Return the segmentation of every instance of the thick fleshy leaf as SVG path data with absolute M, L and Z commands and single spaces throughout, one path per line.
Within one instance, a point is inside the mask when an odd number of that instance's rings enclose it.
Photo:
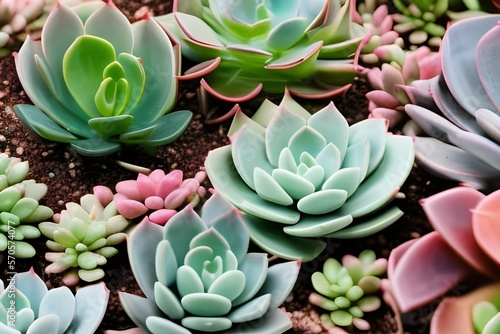
M 481 203 L 485 200 L 485 195 L 474 189 L 467 187 L 460 187 L 447 190 L 425 199 L 421 200 L 421 204 L 430 222 L 434 228 L 453 250 L 475 269 L 482 273 L 493 277 L 497 276 L 496 266 L 480 247 L 480 238 L 474 239 L 473 216 L 472 211 Z
M 337 209 L 342 206 L 345 202 L 348 196 L 347 192 L 342 189 L 325 189 L 306 196 L 302 198 L 298 201 L 297 206 L 298 210 L 304 213 L 314 215 L 319 215 L 328 213 L 333 211 Z
M 432 318 L 430 329 L 430 334 L 435 334 L 444 333 L 449 330 L 455 333 L 471 334 L 475 333 L 471 314 L 473 306 L 477 303 L 483 301 L 488 300 L 500 291 L 500 284 L 494 284 L 482 287 L 462 296 L 446 298 L 440 302 Z
M 309 181 L 303 177 L 284 169 L 275 169 L 272 173 L 272 181 L 267 181 L 267 187 L 276 182 L 279 187 L 279 189 L 283 189 L 289 200 L 281 203 L 275 202 L 283 205 L 290 205 L 293 203 L 293 199 L 298 200 L 302 198 L 315 192 L 315 186 Z M 265 190 L 266 183 L 262 181 L 262 186 Z
M 201 293 L 205 292 L 204 286 L 199 274 L 195 269 L 188 265 L 182 265 L 176 272 L 177 289 L 181 297 L 183 297 L 191 293 Z
M 218 189 L 219 193 L 231 202 L 238 208 L 243 211 L 261 217 L 286 224 L 294 224 L 299 220 L 300 215 L 296 210 L 266 201 L 261 198 L 251 189 L 247 186 L 235 171 L 231 156 L 231 147 L 230 145 L 210 151 L 205 162 L 206 170 L 214 188 Z
M 27 272 L 21 273 L 16 274 L 16 289 L 22 291 L 25 296 L 30 300 L 30 305 L 34 312 L 36 319 L 38 315 L 39 306 L 43 298 L 46 294 L 48 290 L 46 285 L 34 271 L 35 270 L 31 269 Z
M 69 288 L 65 287 L 60 287 L 49 290 L 42 300 L 40 304 L 39 313 L 39 318 L 50 314 L 54 314 L 58 316 L 59 322 L 59 332 L 65 332 L 73 320 L 74 315 L 76 307 L 75 297 Z
M 320 133 L 309 126 L 304 126 L 293 134 L 289 141 L 288 146 L 294 157 L 296 162 L 298 163 L 303 152 L 307 152 L 314 157 L 318 155 L 323 149 L 326 145 L 326 140 Z
M 126 132 L 130 127 L 134 119 L 131 115 L 116 115 L 118 116 L 110 115 L 106 115 L 106 117 L 95 117 L 89 120 L 88 125 L 97 133 L 103 138 L 107 138 Z
M 245 257 L 248 251 L 249 241 L 250 240 L 248 232 L 243 222 L 242 222 L 240 214 L 233 209 L 224 215 L 219 218 L 212 226 L 215 230 L 219 232 L 222 237 L 226 240 L 230 247 L 231 252 L 235 255 L 239 263 Z M 204 203 L 204 208 L 206 205 Z
M 164 145 L 176 140 L 182 134 L 189 124 L 193 115 L 191 111 L 187 110 L 179 110 L 160 117 L 154 124 L 155 126 L 151 134 L 148 135 L 146 139 L 141 142 L 141 143 L 153 146 L 159 146 Z M 134 114 L 135 119 L 137 119 L 135 112 Z M 127 134 L 123 134 L 124 137 Z
M 141 289 L 147 297 L 153 300 L 154 294 L 154 285 L 157 280 L 155 269 L 155 257 L 158 245 L 163 238 L 163 228 L 144 219 L 133 231 L 130 235 L 127 244 L 131 268 Z
M 210 294 L 215 294 L 223 296 L 227 298 L 233 302 L 243 291 L 246 285 L 246 281 L 245 274 L 238 270 L 232 270 L 225 272 L 216 279 L 212 284 L 206 292 Z
M 232 322 L 228 318 L 224 317 L 196 317 L 190 316 L 192 317 L 186 317 L 181 321 L 182 325 L 188 328 L 198 331 L 206 331 L 213 332 L 222 331 L 228 329 L 232 326 Z
M 402 255 L 395 268 L 391 280 L 393 293 L 402 311 L 406 312 L 426 304 L 445 293 L 466 276 L 471 269 L 465 264 L 436 232 L 432 232 L 423 236 L 416 242 Z M 425 255 L 430 253 L 434 254 L 431 258 Z
M 229 312 L 231 308 L 231 301 L 227 298 L 220 295 L 205 293 L 193 293 L 185 296 L 181 299 L 182 305 L 186 311 L 192 314 L 197 316 L 208 317 L 212 317 L 223 316 Z
M 233 323 L 240 323 L 254 320 L 263 317 L 269 309 L 271 300 L 271 294 L 266 294 L 254 299 L 239 307 L 231 311 L 227 316 Z
M 109 296 L 109 291 L 104 283 L 100 283 L 83 287 L 78 290 L 75 295 L 76 305 L 75 314 L 73 318 L 73 321 L 65 333 L 68 334 L 82 334 L 95 332 L 99 326 L 105 314 L 107 308 Z
M 56 334 L 61 333 L 59 324 L 59 320 L 60 320 L 56 314 L 47 314 L 47 315 L 37 318 L 33 322 L 26 332 L 26 334 Z
M 283 303 L 290 293 L 296 281 L 300 268 L 300 262 L 296 261 L 289 261 L 271 266 L 268 270 L 268 274 L 265 282 L 261 289 L 256 296 L 260 296 L 270 294 L 272 295 L 270 306 L 272 308 L 278 307 Z
M 386 147 L 386 133 L 387 125 L 385 120 L 379 119 L 369 119 L 356 123 L 349 128 L 349 146 L 358 143 L 368 142 L 370 146 L 370 159 L 367 172 L 369 176 L 374 170 L 378 168 L 384 156 L 384 152 Z
M 82 155 L 89 156 L 99 156 L 108 155 L 120 151 L 120 144 L 116 142 L 113 142 L 101 139 L 84 139 L 82 140 L 76 140 L 71 142 L 71 146 L 74 151 Z
M 341 189 L 347 192 L 347 197 L 350 197 L 356 190 L 359 185 L 360 173 L 360 168 L 354 167 L 344 168 L 331 175 L 323 184 L 321 190 L 332 189 Z
M 305 36 L 305 31 L 309 24 L 310 23 L 308 19 L 303 17 L 293 17 L 285 21 L 279 22 L 281 23 L 274 27 L 267 37 L 266 44 L 271 48 L 277 51 L 283 51 L 293 47 L 298 42 Z
M 500 18 L 500 15 L 488 15 L 490 16 L 474 18 L 460 22 L 460 24 L 452 25 L 448 30 L 441 44 L 442 68 L 443 74 L 447 84 L 451 92 L 459 104 L 466 110 L 473 115 L 477 109 L 482 108 L 495 109 L 481 86 L 480 80 L 477 72 L 476 61 L 476 51 L 479 40 L 489 30 L 496 25 Z M 467 39 L 462 37 L 467 35 Z
M 147 331 L 146 320 L 150 317 L 158 317 L 163 318 L 164 314 L 161 312 L 153 301 L 153 299 L 150 299 L 123 292 L 119 292 L 119 296 L 121 304 L 127 314 L 135 324 L 141 328 L 142 330 Z M 175 327 L 183 329 L 183 328 L 179 326 L 172 323 Z M 189 333 L 188 331 L 178 333 Z M 165 321 L 169 321 L 166 318 Z
M 161 316 L 151 316 L 146 319 L 145 323 L 146 323 L 147 327 L 143 329 L 148 333 L 161 333 L 165 332 L 175 334 L 191 334 L 191 332 L 187 329 Z
M 246 284 L 239 296 L 232 301 L 234 307 L 247 302 L 255 296 L 265 282 L 267 276 L 268 262 L 266 254 L 262 253 L 248 253 L 239 264 L 238 269 L 245 274 Z
M 475 114 L 476 119 L 479 126 L 485 131 L 488 136 L 498 143 L 500 143 L 500 117 L 495 113 L 487 109 L 482 108 L 477 110 Z
M 500 100 L 497 93 L 500 88 L 498 81 L 494 79 L 500 74 L 497 67 L 494 65 L 496 61 L 495 55 L 500 51 L 500 46 L 497 42 L 500 35 L 500 28 L 498 23 L 483 35 L 477 44 L 476 55 L 476 62 L 479 79 L 486 94 L 496 107 L 496 111 L 500 111 Z
M 483 251 L 492 259 L 496 262 L 497 266 L 492 266 L 489 268 L 498 268 L 500 261 L 499 248 L 500 244 L 498 240 L 499 236 L 498 216 L 499 217 L 498 207 L 500 192 L 497 190 L 482 199 L 474 209 L 472 209 L 472 226 L 475 239 Z M 492 276 L 497 278 L 497 275 Z
M 175 282 L 176 277 L 176 273 L 179 265 L 176 260 L 175 253 L 169 241 L 167 240 L 162 240 L 157 247 L 155 259 L 155 266 L 157 278 L 159 282 L 168 287 Z
M 257 333 L 261 334 L 265 334 L 284 333 L 288 330 L 292 328 L 292 324 L 290 319 L 288 315 L 284 312 L 276 308 L 271 308 L 264 317 L 248 322 L 240 324 L 231 329 L 226 331 L 227 334 Z
M 179 300 L 174 292 L 160 282 L 156 282 L 154 286 L 155 300 L 156 304 L 162 312 L 163 312 L 171 319 L 177 320 L 183 318 L 185 314 L 184 310 Z

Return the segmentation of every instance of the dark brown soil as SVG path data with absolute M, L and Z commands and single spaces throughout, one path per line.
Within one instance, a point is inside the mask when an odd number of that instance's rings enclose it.
M 208 151 L 228 143 L 226 136 L 230 121 L 218 125 L 206 126 L 196 98 L 197 82 L 182 82 L 176 109 L 188 109 L 194 111 L 194 117 L 187 130 L 176 142 L 158 149 L 156 154 L 150 155 L 131 149 L 105 158 L 86 158 L 74 154 L 67 145 L 48 142 L 29 133 L 17 119 L 12 109 L 13 105 L 20 103 L 30 103 L 17 79 L 13 57 L 7 56 L 0 59 L 0 152 L 7 152 L 31 163 L 30 177 L 47 184 L 49 190 L 43 202 L 59 213 L 66 202 L 79 200 L 82 195 L 92 192 L 93 186 L 102 184 L 112 187 L 121 180 L 135 178 L 135 174 L 118 166 L 115 161 L 120 160 L 154 169 L 159 168 L 169 171 L 176 168 L 183 170 L 186 176 L 193 176 L 198 171 L 203 169 L 204 161 Z M 390 250 L 405 241 L 429 232 L 430 228 L 417 201 L 456 184 L 436 179 L 416 167 L 401 190 L 407 198 L 396 200 L 406 215 L 392 226 L 379 234 L 361 240 L 347 241 L 329 240 L 327 248 L 315 261 L 303 264 L 292 298 L 283 305 L 293 318 L 294 330 L 289 333 L 318 333 L 326 331 L 320 327 L 317 317 L 321 311 L 307 304 L 307 294 L 311 290 L 310 277 L 312 273 L 322 268 L 322 263 L 329 257 L 341 258 L 346 253 L 357 254 L 365 248 L 373 248 L 379 256 L 388 257 Z M 134 326 L 122 309 L 117 297 L 119 291 L 141 294 L 128 265 L 126 246 L 121 244 L 119 255 L 111 259 L 105 268 L 106 272 L 105 282 L 111 293 L 108 309 L 98 333 L 108 329 L 124 329 Z M 371 88 L 360 78 L 345 95 L 335 98 L 334 102 L 351 124 L 367 117 L 367 101 L 363 95 Z M 151 10 L 158 15 L 171 11 L 172 1 L 152 0 L 114 0 L 115 4 L 133 21 L 146 11 Z M 56 275 L 46 275 L 43 270 L 49 263 L 44 259 L 45 241 L 41 239 L 34 244 L 38 251 L 34 259 L 16 261 L 16 271 L 21 272 L 33 267 L 50 288 L 60 286 L 61 278 Z M 387 306 L 383 306 L 380 310 L 367 317 L 373 328 L 372 333 L 396 333 L 396 327 L 392 312 Z M 405 330 L 414 333 L 428 333 L 428 322 L 432 307 L 405 316 Z M 249 114 L 253 113 L 265 97 L 261 96 L 255 100 L 241 105 L 242 109 Z M 325 106 L 329 101 L 299 101 L 317 109 Z M 217 103 L 214 108 L 221 113 L 230 109 L 230 105 Z M 9 46 L 12 51 L 18 50 L 22 43 L 12 40 Z M 282 96 L 268 96 L 278 103 Z M 4 279 L 8 270 L 2 268 Z

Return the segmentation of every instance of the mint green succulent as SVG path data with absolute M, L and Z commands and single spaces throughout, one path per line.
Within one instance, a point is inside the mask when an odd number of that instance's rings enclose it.
M 358 70 L 353 62 L 355 52 L 365 33 L 363 26 L 353 22 L 349 14 L 354 1 L 328 0 L 247 0 L 174 0 L 173 13 L 155 18 L 168 29 L 182 45 L 182 55 L 200 64 L 187 71 L 184 79 L 201 78 L 201 86 L 219 99 L 236 102 L 246 101 L 254 97 L 261 91 L 268 93 L 282 93 L 286 87 L 295 94 L 311 98 L 322 98 L 343 92 L 350 86 Z
M 47 186 L 42 183 L 38 183 L 34 180 L 25 180 L 29 171 L 29 163 L 18 158 L 12 158 L 4 153 L 0 153 L 0 251 L 5 251 L 9 256 L 13 256 L 19 258 L 31 258 L 36 254 L 36 250 L 25 240 L 37 238 L 41 235 L 39 229 L 34 224 L 49 218 L 53 215 L 53 211 L 48 207 L 39 204 L 39 200 L 44 197 L 47 191 Z
M 89 282 L 101 279 L 105 274 L 104 270 L 98 267 L 107 264 L 107 259 L 117 254 L 118 250 L 114 246 L 126 240 L 125 228 L 129 225 L 129 221 L 117 213 L 116 202 L 101 203 L 95 195 L 87 194 L 80 199 L 80 204 L 71 202 L 66 204 L 66 208 L 56 218 L 58 222 L 44 222 L 39 224 L 39 228 L 43 235 L 50 239 L 45 243 L 51 252 L 46 253 L 45 258 L 52 263 L 44 269 L 47 274 L 56 274 L 69 270 L 62 279 L 66 285 L 76 285 L 80 279 Z
M 190 205 L 175 215 L 163 226 L 144 220 L 131 234 L 128 240 L 129 259 L 134 276 L 146 297 L 120 292 L 121 302 L 127 314 L 145 333 L 187 334 L 194 332 L 240 333 L 245 332 L 264 334 L 275 334 L 284 332 L 292 327 L 289 317 L 278 309 L 292 290 L 299 271 L 300 264 L 296 262 L 285 262 L 268 267 L 267 253 L 248 253 L 249 236 L 244 223 L 247 215 L 243 215 L 216 192 L 203 206 L 200 218 Z
M 70 334 L 95 333 L 105 313 L 108 303 L 109 291 L 103 283 L 90 285 L 79 289 L 75 296 L 68 287 L 60 287 L 49 290 L 41 278 L 32 269 L 27 272 L 18 273 L 8 278 L 9 284 L 4 290 L 4 283 L 0 279 L 0 333 L 5 334 Z
M 411 138 L 387 133 L 387 123 L 381 119 L 368 119 L 349 126 L 345 118 L 332 103 L 312 115 L 286 93 L 279 107 L 266 100 L 251 119 L 240 112 L 236 115 L 229 131 L 231 144 L 209 152 L 205 165 L 208 176 L 214 188 L 238 208 L 252 216 L 246 219 L 252 240 L 267 252 L 289 259 L 311 260 L 324 249 L 325 243 L 316 237 L 347 238 L 359 238 L 378 232 L 397 220 L 403 214 L 395 205 L 389 205 L 411 170 L 414 158 L 414 150 Z
M 380 307 L 381 301 L 379 297 L 373 294 L 380 290 L 381 279 L 378 277 L 386 273 L 387 268 L 387 260 L 382 258 L 377 260 L 374 251 L 366 250 L 360 253 L 359 258 L 349 255 L 344 256 L 342 260 L 342 264 L 332 258 L 327 259 L 324 264 L 322 272 L 315 272 L 311 278 L 313 286 L 318 293 L 312 292 L 309 297 L 309 302 L 331 312 L 328 316 L 321 316 L 322 320 L 328 325 L 345 326 L 349 326 L 353 325 L 361 330 L 370 330 L 370 324 L 362 318 L 365 312 L 369 312 L 374 311 Z
M 130 24 L 126 17 L 111 2 L 90 1 L 71 8 L 59 3 L 50 14 L 42 30 L 41 40 L 36 41 L 28 37 L 15 58 L 17 72 L 24 89 L 34 105 L 15 105 L 15 112 L 25 126 L 42 137 L 53 141 L 69 143 L 75 151 L 83 155 L 96 156 L 110 154 L 119 150 L 122 144 L 152 147 L 169 143 L 180 136 L 190 121 L 192 113 L 186 110 L 168 114 L 176 102 L 177 94 L 177 81 L 175 77 L 178 73 L 180 57 L 165 31 L 152 19 L 146 19 Z
M 475 304 L 472 309 L 472 320 L 474 327 L 475 333 L 480 334 L 494 334 L 500 332 L 500 312 L 499 308 L 500 304 L 500 299 L 498 295 L 494 300 L 490 301 L 482 301 Z

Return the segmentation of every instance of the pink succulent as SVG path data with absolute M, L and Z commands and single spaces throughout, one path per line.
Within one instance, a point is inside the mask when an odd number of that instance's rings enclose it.
M 194 178 L 190 178 L 183 180 L 183 172 L 180 170 L 174 170 L 167 174 L 162 170 L 156 169 L 148 175 L 139 173 L 136 180 L 130 180 L 122 181 L 116 184 L 116 194 L 113 195 L 112 191 L 108 187 L 102 186 L 94 187 L 94 194 L 99 198 L 101 202 L 108 202 L 110 199 L 115 201 L 119 213 L 128 219 L 133 219 L 146 215 L 149 211 L 149 220 L 160 225 L 164 225 L 171 217 L 177 213 L 177 209 L 182 208 L 185 204 L 190 203 L 195 207 L 198 203 L 200 198 L 205 196 L 206 190 L 201 184 L 206 178 L 206 173 L 202 171 L 197 173 Z
M 407 312 L 422 306 L 441 296 L 466 278 L 484 277 L 498 280 L 500 269 L 500 225 L 498 221 L 500 217 L 500 190 L 494 192 L 487 196 L 472 188 L 466 187 L 457 187 L 432 196 L 421 201 L 422 206 L 435 231 L 417 239 L 411 240 L 401 245 L 392 251 L 389 258 L 388 275 L 392 288 L 392 293 L 402 311 Z M 433 325 L 430 333 L 443 333 L 441 326 Z M 448 314 L 444 312 L 436 312 L 435 317 L 442 317 Z M 467 333 L 474 333 L 472 326 Z M 437 323 L 443 319 L 432 319 Z M 465 333 L 464 329 L 459 333 Z
M 427 46 L 422 46 L 412 52 L 405 53 L 402 49 L 395 45 L 386 45 L 376 48 L 374 53 L 381 59 L 392 64 L 384 63 L 381 68 L 374 68 L 369 70 L 367 74 L 368 80 L 374 90 L 366 94 L 369 101 L 369 105 L 370 117 L 383 118 L 390 120 L 390 128 L 399 123 L 404 118 L 404 108 L 405 104 L 412 103 L 418 99 L 418 85 L 416 81 L 432 78 L 441 73 L 441 58 L 438 52 L 432 52 Z M 414 86 L 408 87 L 413 82 Z

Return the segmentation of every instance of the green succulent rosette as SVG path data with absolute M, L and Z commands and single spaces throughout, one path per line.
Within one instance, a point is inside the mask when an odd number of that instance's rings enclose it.
M 183 79 L 202 78 L 201 86 L 215 96 L 221 99 L 236 102 L 249 100 L 262 91 L 269 93 L 282 93 L 286 86 L 295 94 L 305 97 L 318 98 L 335 95 L 349 88 L 357 72 L 353 59 L 357 48 L 366 32 L 364 27 L 353 22 L 349 14 L 354 1 L 328 0 L 253 0 L 249 1 L 235 0 L 174 0 L 173 13 L 157 17 L 158 21 L 168 29 L 182 45 L 183 56 L 200 63 L 184 73 Z
M 283 333 L 292 327 L 289 317 L 278 309 L 292 290 L 299 271 L 300 264 L 296 262 L 285 262 L 268 267 L 267 253 L 248 253 L 249 237 L 243 221 L 246 217 L 216 193 L 204 205 L 199 217 L 189 205 L 172 217 L 166 225 L 160 226 L 145 219 L 131 234 L 128 240 L 129 259 L 134 276 L 146 297 L 120 292 L 120 300 L 127 314 L 145 333 L 187 334 L 204 332 L 233 333 L 249 332 L 264 334 Z
M 414 146 L 411 138 L 387 133 L 387 123 L 381 119 L 367 119 L 350 126 L 333 103 L 312 115 L 286 93 L 279 107 L 268 101 L 264 102 L 251 119 L 240 112 L 236 115 L 229 132 L 231 144 L 209 152 L 205 165 L 207 173 L 215 189 L 238 208 L 250 216 L 246 221 L 253 241 L 268 252 L 289 259 L 311 260 L 324 249 L 325 243 L 316 237 L 347 238 L 359 238 L 378 232 L 394 222 L 403 214 L 395 205 L 387 205 L 392 201 L 411 170 L 414 158 Z
M 177 81 L 175 77 L 179 68 L 180 57 L 165 31 L 151 17 L 131 24 L 110 0 L 107 4 L 100 1 L 90 1 L 71 7 L 60 4 L 55 6 L 43 27 L 40 40 L 27 39 L 15 57 L 17 73 L 26 93 L 34 105 L 15 105 L 15 112 L 25 126 L 42 137 L 54 141 L 71 143 L 72 148 L 80 154 L 94 156 L 110 154 L 119 150 L 122 144 L 156 146 L 171 142 L 180 136 L 191 119 L 192 113 L 185 110 L 169 114 L 177 98 Z

